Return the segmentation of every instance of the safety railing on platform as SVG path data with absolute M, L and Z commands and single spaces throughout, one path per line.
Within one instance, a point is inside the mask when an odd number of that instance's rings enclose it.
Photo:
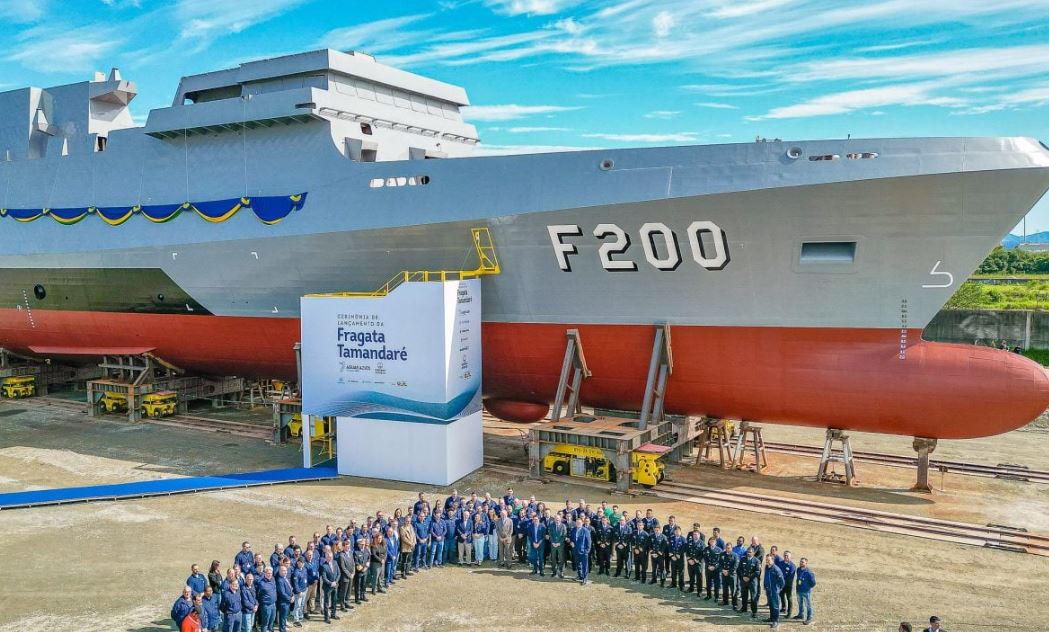
M 471 229 L 472 242 L 478 259 L 478 267 L 468 270 L 440 270 L 402 271 L 387 281 L 376 290 L 310 294 L 311 297 L 385 297 L 403 283 L 412 282 L 451 281 L 478 278 L 482 276 L 499 274 L 501 269 L 489 229 L 485 227 Z

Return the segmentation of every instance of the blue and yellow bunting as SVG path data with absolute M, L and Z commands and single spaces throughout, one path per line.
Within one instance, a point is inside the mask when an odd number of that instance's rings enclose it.
M 269 196 L 245 197 L 193 203 L 189 202 L 139 206 L 100 207 L 21 209 L 0 208 L 0 217 L 9 217 L 25 224 L 46 216 L 63 225 L 76 224 L 89 215 L 95 215 L 108 225 L 115 226 L 122 224 L 135 215 L 140 215 L 155 223 L 164 223 L 173 220 L 184 211 L 191 211 L 208 222 L 219 223 L 226 221 L 243 209 L 249 209 L 265 225 L 276 225 L 294 211 L 302 210 L 308 193 L 304 193 L 287 196 Z

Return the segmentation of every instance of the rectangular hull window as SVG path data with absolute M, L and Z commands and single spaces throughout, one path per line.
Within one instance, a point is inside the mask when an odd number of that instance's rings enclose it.
M 831 264 L 838 263 L 848 264 L 855 262 L 856 242 L 852 241 L 830 241 L 826 242 L 803 242 L 800 257 L 800 263 L 804 264 L 809 263 Z

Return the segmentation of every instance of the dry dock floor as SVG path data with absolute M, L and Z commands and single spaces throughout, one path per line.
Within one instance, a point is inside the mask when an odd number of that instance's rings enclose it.
M 359 479 L 331 481 L 148 499 L 0 512 L 0 563 L 8 575 L 0 594 L 0 631 L 107 629 L 149 632 L 172 629 L 167 613 L 194 561 L 205 567 L 213 558 L 228 564 L 244 538 L 266 553 L 293 533 L 302 540 L 325 525 L 409 505 L 420 487 Z M 534 495 L 557 506 L 567 498 L 614 502 L 629 510 L 651 508 L 661 517 L 674 513 L 683 524 L 701 521 L 707 534 L 717 524 L 727 536 L 760 534 L 766 542 L 808 557 L 817 573 L 816 624 L 805 629 L 793 621 L 782 629 L 894 631 L 899 621 L 924 622 L 930 613 L 944 616 L 948 630 L 1049 630 L 1049 612 L 1036 606 L 1037 595 L 1049 595 L 1049 559 L 646 497 L 613 496 L 565 483 L 542 483 L 482 470 L 459 483 L 459 489 L 501 492 L 510 483 L 520 496 Z M 513 570 L 447 568 L 419 574 L 329 627 L 312 621 L 305 628 L 341 630 L 556 629 L 683 630 L 766 629 L 726 608 L 676 592 L 599 577 L 586 588 L 568 580 L 536 579 L 520 566 Z M 0 403 L 0 492 L 291 466 L 300 463 L 298 448 L 231 436 L 89 418 L 80 413 L 23 406 Z M 770 475 L 720 471 L 708 466 L 674 469 L 676 480 L 968 521 L 1006 523 L 1049 533 L 1049 486 L 946 474 L 943 491 L 929 497 L 905 492 L 914 475 L 910 470 L 858 464 L 863 487 L 848 489 L 809 482 L 816 460 L 772 453 Z M 941 443 L 934 457 L 990 463 L 1011 462 L 1046 469 L 1049 433 L 1017 432 L 986 440 Z M 854 449 L 910 454 L 908 439 L 853 434 Z M 766 441 L 821 444 L 821 431 L 766 426 Z M 487 443 L 492 454 L 519 459 L 522 453 L 514 431 L 492 430 Z M 421 489 L 432 495 L 447 490 Z

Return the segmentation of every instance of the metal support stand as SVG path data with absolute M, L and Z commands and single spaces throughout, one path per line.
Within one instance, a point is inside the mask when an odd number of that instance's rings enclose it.
M 923 438 L 915 437 L 913 441 L 913 449 L 918 452 L 917 467 L 917 477 L 915 485 L 911 489 L 911 491 L 927 493 L 932 493 L 932 489 L 929 480 L 930 454 L 935 450 L 937 443 L 937 439 Z
M 849 486 L 857 485 L 853 457 L 849 436 L 839 429 L 827 429 L 825 443 L 816 478 L 817 482 L 828 482 L 843 483 Z M 844 475 L 838 474 L 828 467 L 834 462 L 841 462 L 845 470 Z M 835 453 L 834 448 L 834 442 L 839 442 L 841 446 L 841 453 Z
M 673 370 L 673 362 L 670 338 L 670 330 L 669 325 L 665 324 L 656 329 L 655 335 L 639 422 L 639 429 L 643 430 L 647 428 L 649 422 L 660 423 L 664 420 L 663 412 L 666 383 Z
M 699 439 L 700 451 L 697 463 L 712 463 L 713 461 L 710 456 L 712 450 L 717 450 L 719 468 L 726 469 L 732 465 L 732 451 L 730 443 L 730 433 L 726 419 L 704 419 Z
M 615 463 L 617 476 L 616 481 L 616 491 L 622 493 L 629 493 L 633 478 L 631 451 L 622 448 L 621 446 L 616 455 L 616 459 Z
M 550 413 L 550 420 L 555 421 L 564 416 L 572 417 L 580 412 L 579 393 L 582 381 L 590 377 L 591 373 L 586 364 L 580 336 L 578 330 L 570 329 L 565 332 L 568 340 L 561 373 L 555 398 Z M 567 414 L 563 409 L 567 403 Z
M 733 468 L 741 470 L 749 470 L 759 474 L 764 473 L 768 468 L 768 462 L 765 445 L 762 436 L 762 427 L 745 421 L 740 424 L 733 456 Z M 753 451 L 754 461 L 752 465 L 745 463 L 747 454 L 747 442 L 749 436 Z

